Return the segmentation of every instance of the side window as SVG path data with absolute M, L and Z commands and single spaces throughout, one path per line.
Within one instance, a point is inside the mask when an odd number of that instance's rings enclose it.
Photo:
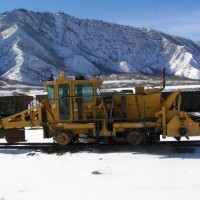
M 55 99 L 54 85 L 49 85 L 45 88 L 47 88 L 47 90 L 49 98 L 50 103 L 54 103 Z
M 70 118 L 70 106 L 69 89 L 69 85 L 67 84 L 61 84 L 58 86 L 59 98 L 59 117 L 61 120 L 65 120 Z
M 82 100 L 82 102 L 92 102 L 94 99 L 93 94 L 94 96 L 93 85 L 94 84 L 76 84 L 75 87 L 75 96 L 78 97 L 83 97 Z

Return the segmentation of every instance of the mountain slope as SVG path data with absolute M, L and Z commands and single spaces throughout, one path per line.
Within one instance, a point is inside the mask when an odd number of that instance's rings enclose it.
M 56 75 L 62 70 L 70 75 L 85 74 L 93 75 L 98 74 L 128 72 L 142 73 L 149 74 L 156 74 L 165 66 L 168 74 L 171 74 L 196 79 L 200 79 L 200 47 L 198 43 L 193 41 L 169 35 L 149 29 L 141 29 L 94 20 L 81 20 L 67 15 L 63 13 L 53 14 L 49 13 L 29 12 L 22 9 L 0 14 L 0 77 L 7 79 L 18 80 L 25 83 L 38 83 L 40 79 L 52 74 Z

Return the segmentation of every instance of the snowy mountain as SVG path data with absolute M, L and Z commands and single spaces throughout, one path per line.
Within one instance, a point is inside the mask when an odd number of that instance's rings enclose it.
M 23 9 L 19 9 L 0 14 L 0 76 L 5 79 L 13 80 L 17 80 L 24 83 L 34 84 L 38 84 L 40 79 L 44 79 L 51 74 L 57 75 L 62 70 L 69 75 L 86 74 L 90 75 L 118 73 L 124 72 L 129 73 L 135 73 L 156 74 L 160 72 L 161 68 L 166 67 L 166 73 L 194 79 L 200 79 L 200 43 L 189 40 L 169 35 L 149 29 L 142 29 L 94 20 L 83 20 L 75 18 L 63 13 L 59 13 L 55 14 L 27 11 Z

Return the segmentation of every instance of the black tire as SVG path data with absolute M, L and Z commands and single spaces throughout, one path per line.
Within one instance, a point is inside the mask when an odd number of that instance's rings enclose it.
M 132 145 L 136 146 L 140 144 L 141 144 L 142 140 L 143 142 L 144 136 L 141 132 L 137 131 L 131 131 L 131 132 L 127 134 L 127 141 Z

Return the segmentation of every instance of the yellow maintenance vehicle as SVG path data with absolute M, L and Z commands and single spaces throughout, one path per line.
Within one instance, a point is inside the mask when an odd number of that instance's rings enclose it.
M 36 106 L 0 120 L 0 137 L 6 139 L 8 143 L 12 143 L 25 141 L 25 127 L 43 127 L 44 134 L 44 138 L 53 138 L 55 142 L 62 146 L 67 145 L 73 142 L 80 142 L 80 138 L 84 138 L 84 141 L 93 141 L 97 142 L 105 140 L 110 140 L 114 141 L 125 140 L 134 145 L 138 145 L 150 141 L 159 141 L 161 136 L 164 138 L 169 137 L 173 137 L 179 140 L 183 137 L 200 136 L 200 123 L 195 121 L 190 115 L 180 109 L 181 100 L 180 95 L 180 91 L 173 92 L 165 101 L 162 97 L 162 90 L 165 86 L 165 82 L 164 78 L 161 86 L 152 88 L 147 85 L 147 87 L 135 87 L 133 93 L 121 92 L 102 92 L 101 87 L 102 81 L 97 79 L 86 80 L 80 76 L 78 80 L 66 77 L 62 71 L 57 79 L 42 82 L 46 87 L 48 95 L 48 100 L 44 100 L 40 105 Z

